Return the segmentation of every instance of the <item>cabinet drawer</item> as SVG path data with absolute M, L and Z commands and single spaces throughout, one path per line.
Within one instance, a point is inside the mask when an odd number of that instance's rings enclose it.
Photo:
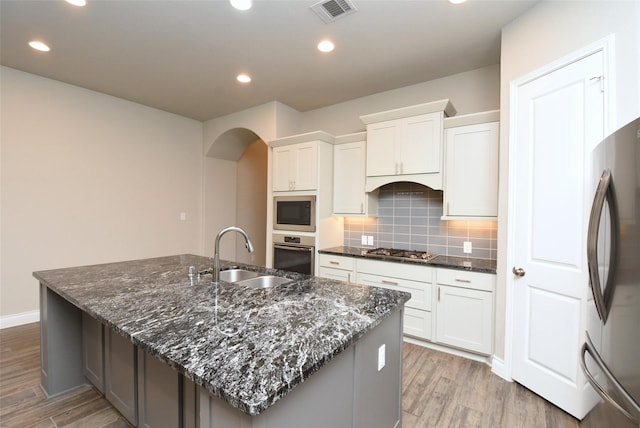
M 355 265 L 355 259 L 351 257 L 346 257 L 338 256 L 327 254 L 319 254 L 319 265 L 322 266 L 334 269 L 353 270 Z
M 407 292 L 411 294 L 411 299 L 405 305 L 405 307 L 430 311 L 432 304 L 432 284 L 428 283 L 390 277 L 386 277 L 362 273 L 357 273 L 357 282 L 367 285 Z
M 363 273 L 411 280 L 416 281 L 431 283 L 434 268 L 427 266 L 405 263 L 398 263 L 382 261 L 368 260 L 361 260 L 358 261 L 358 272 Z
M 452 286 L 492 292 L 495 287 L 495 275 L 491 274 L 482 273 L 451 269 L 444 269 L 438 268 L 436 272 L 436 280 L 438 284 L 450 285 Z
M 431 312 L 405 307 L 404 312 L 404 318 L 403 333 L 407 335 L 423 339 L 430 340 L 432 339 L 432 314 Z
M 334 268 L 330 268 L 325 266 L 320 266 L 318 276 L 325 278 L 343 281 L 348 282 L 352 282 L 353 278 L 352 271 L 338 269 Z

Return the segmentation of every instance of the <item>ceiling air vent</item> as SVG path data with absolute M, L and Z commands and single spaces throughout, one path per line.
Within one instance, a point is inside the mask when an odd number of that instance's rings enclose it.
M 344 0 L 329 0 L 327 1 L 322 1 L 311 6 L 311 8 L 325 23 L 329 23 L 341 17 L 354 13 L 356 9 L 350 1 Z

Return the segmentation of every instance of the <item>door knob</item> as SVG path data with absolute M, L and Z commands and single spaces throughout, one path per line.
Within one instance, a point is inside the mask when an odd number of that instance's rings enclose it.
M 524 277 L 525 275 L 525 271 L 523 268 L 519 268 L 513 267 L 512 271 L 514 275 L 518 276 L 519 277 Z

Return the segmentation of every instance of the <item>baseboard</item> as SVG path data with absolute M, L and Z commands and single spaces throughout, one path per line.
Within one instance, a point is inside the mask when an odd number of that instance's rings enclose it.
M 442 345 L 432 342 L 420 340 L 409 336 L 404 336 L 403 339 L 405 342 L 414 344 L 420 346 L 439 351 L 462 357 L 476 361 L 484 363 L 490 366 L 491 364 L 491 356 L 481 355 L 458 349 Z
M 492 372 L 503 379 L 507 380 L 508 381 L 512 381 L 512 380 L 509 376 L 508 377 L 507 370 L 504 360 L 501 359 L 495 356 L 493 356 L 492 363 L 491 362 Z
M 0 329 L 2 329 L 21 325 L 40 321 L 40 315 L 39 310 L 32 311 L 14 314 L 4 316 L 0 316 Z

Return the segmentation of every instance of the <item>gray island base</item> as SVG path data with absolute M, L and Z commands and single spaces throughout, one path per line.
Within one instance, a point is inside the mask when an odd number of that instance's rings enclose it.
M 34 276 L 40 281 L 42 388 L 49 397 L 91 382 L 136 427 L 395 427 L 401 425 L 402 321 L 403 306 L 410 296 L 406 293 L 250 266 L 240 266 L 245 269 L 290 278 L 291 282 L 268 289 L 256 289 L 230 283 L 212 284 L 187 278 L 190 265 L 199 270 L 208 267 L 208 258 L 190 255 L 159 258 L 35 272 Z

